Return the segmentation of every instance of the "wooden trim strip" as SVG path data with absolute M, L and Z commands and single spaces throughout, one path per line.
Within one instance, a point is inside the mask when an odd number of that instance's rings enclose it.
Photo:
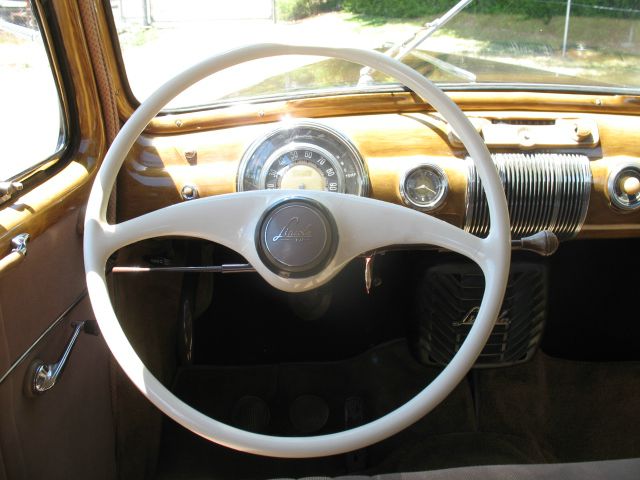
M 72 83 L 65 94 L 70 96 L 69 104 L 74 116 L 72 125 L 75 142 L 66 154 L 67 164 L 32 189 L 13 201 L 4 204 L 0 210 L 0 255 L 9 251 L 11 238 L 23 231 L 27 231 L 33 240 L 49 226 L 72 211 L 79 211 L 86 202 L 89 191 L 89 183 L 106 150 L 106 138 L 96 84 L 89 54 L 86 48 L 77 2 L 55 2 L 46 4 L 47 20 L 54 19 L 61 38 L 60 51 L 51 51 L 52 56 L 65 60 L 66 74 Z
M 149 125 L 145 133 L 154 134 L 188 133 L 203 130 L 272 122 L 281 120 L 285 116 L 309 118 L 317 118 L 353 115 L 422 112 L 433 112 L 433 108 L 410 92 L 386 92 L 328 96 L 330 97 L 282 100 L 260 103 L 239 103 L 204 111 L 180 113 L 169 113 L 158 116 Z M 640 113 L 640 97 L 617 95 L 592 95 L 522 92 L 492 92 L 449 92 L 449 96 L 464 110 L 481 111 L 522 111 L 543 112 L 547 111 L 579 113 L 608 113 L 619 114 Z M 121 112 L 121 116 L 126 116 L 133 112 Z

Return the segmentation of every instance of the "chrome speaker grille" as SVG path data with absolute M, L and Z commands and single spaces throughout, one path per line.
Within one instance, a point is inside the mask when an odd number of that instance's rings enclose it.
M 573 237 L 582 228 L 588 207 L 592 180 L 588 157 L 581 155 L 556 154 L 491 154 L 504 187 L 510 214 L 512 236 L 516 239 L 530 235 L 543 230 L 552 230 L 561 240 Z M 487 235 L 490 226 L 488 207 L 484 191 L 473 161 L 468 156 L 468 171 L 467 198 L 465 217 L 465 230 L 475 235 L 483 237 Z

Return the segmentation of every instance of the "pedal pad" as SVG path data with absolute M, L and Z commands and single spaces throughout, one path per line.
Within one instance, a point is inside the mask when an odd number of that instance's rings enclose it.
M 247 395 L 240 398 L 234 405 L 232 413 L 232 419 L 233 425 L 239 428 L 256 433 L 266 433 L 270 422 L 271 417 L 270 410 L 266 402 L 262 399 L 255 396 Z
M 350 397 L 346 399 L 344 408 L 345 416 L 345 425 L 346 429 L 351 429 L 363 425 L 365 422 L 365 418 L 364 411 L 365 411 L 363 398 L 357 397 Z M 367 464 L 367 453 L 365 448 L 345 454 L 345 458 L 347 473 L 358 472 L 364 470 Z
M 289 414 L 290 420 L 296 431 L 306 435 L 312 434 L 317 432 L 324 428 L 327 423 L 329 416 L 329 407 L 326 401 L 322 398 L 315 395 L 301 395 L 295 399 L 291 405 Z

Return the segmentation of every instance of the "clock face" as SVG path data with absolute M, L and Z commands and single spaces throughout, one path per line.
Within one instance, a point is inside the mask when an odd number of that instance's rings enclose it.
M 409 170 L 401 183 L 400 188 L 403 199 L 408 205 L 421 210 L 429 210 L 437 208 L 445 197 L 448 185 L 445 175 L 440 168 L 432 165 L 420 165 Z

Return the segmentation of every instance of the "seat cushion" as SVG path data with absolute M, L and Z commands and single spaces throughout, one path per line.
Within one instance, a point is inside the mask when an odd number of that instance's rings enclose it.
M 333 477 L 333 480 L 535 480 L 640 480 L 640 458 L 632 459 L 574 463 L 519 465 L 503 465 L 468 467 L 429 471 L 401 473 L 392 473 L 373 476 L 360 476 L 362 475 Z M 301 480 L 328 480 L 330 477 L 307 477 Z

